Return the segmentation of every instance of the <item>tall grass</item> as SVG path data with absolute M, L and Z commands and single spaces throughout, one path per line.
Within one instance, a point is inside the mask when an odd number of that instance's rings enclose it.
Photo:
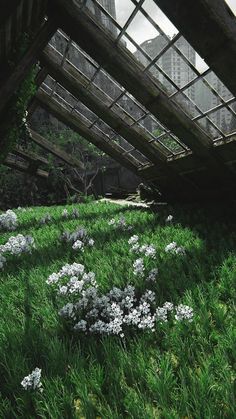
M 62 207 L 38 208 L 24 212 L 18 210 L 19 226 L 15 233 L 1 233 L 0 244 L 4 244 L 11 235 L 20 233 L 33 235 L 37 248 L 30 254 L 9 257 L 4 270 L 0 272 L 1 321 L 0 326 L 0 418 L 56 418 L 100 418 L 105 419 L 132 418 L 137 419 L 168 418 L 234 418 L 236 414 L 233 388 L 235 377 L 235 325 L 234 316 L 236 265 L 236 223 L 233 211 L 228 208 L 177 208 L 165 210 L 160 214 L 103 203 L 76 205 L 80 213 L 80 220 L 61 220 Z M 100 287 L 105 291 L 115 285 L 122 287 L 130 282 L 143 291 L 147 286 L 144 282 L 134 279 L 132 264 L 134 257 L 129 251 L 128 239 L 133 234 L 138 234 L 143 243 L 154 244 L 158 253 L 157 262 L 159 276 L 152 288 L 156 293 L 159 304 L 163 304 L 166 300 L 191 306 L 194 310 L 194 322 L 187 324 L 159 324 L 154 333 L 142 332 L 128 336 L 123 340 L 117 337 L 73 336 L 64 329 L 57 313 L 58 308 L 45 281 L 52 272 L 57 272 L 66 263 L 80 262 L 84 264 L 87 271 L 94 271 Z M 63 230 L 74 230 L 79 226 L 84 226 L 95 241 L 94 248 L 86 248 L 84 253 L 73 251 L 70 246 L 57 240 Z M 42 368 L 43 393 L 27 393 L 20 385 L 22 378 L 36 367 Z M 115 218 L 124 215 L 133 228 L 132 232 L 115 230 L 107 224 L 111 218 Z M 174 240 L 186 249 L 186 257 L 180 257 L 164 253 L 165 246 Z M 43 227 L 37 221 L 48 212 L 53 218 L 52 223 Z M 166 225 L 164 221 L 170 210 L 174 217 L 174 224 Z

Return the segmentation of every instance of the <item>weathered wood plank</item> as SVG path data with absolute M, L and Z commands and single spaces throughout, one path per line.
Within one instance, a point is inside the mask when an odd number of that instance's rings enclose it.
M 17 146 L 11 151 L 15 154 L 29 161 L 35 161 L 36 164 L 41 164 L 48 165 L 49 163 L 49 161 L 45 158 L 44 157 L 30 151 L 21 149 L 19 146 Z
M 67 164 L 73 167 L 76 167 L 83 170 L 83 165 L 79 160 L 72 156 L 67 153 L 59 147 L 53 144 L 41 135 L 34 131 L 35 130 L 30 129 L 31 139 L 32 141 L 42 148 L 55 156 Z
M 17 160 L 17 158 L 12 155 L 8 155 L 4 161 L 3 164 L 9 167 L 19 171 L 28 173 L 30 175 L 46 178 L 50 177 L 49 176 L 49 173 L 44 170 L 37 168 L 35 172 L 32 171 L 29 166 L 29 164 L 30 163 Z
M 189 0 L 154 0 L 155 2 L 169 18 L 206 62 L 209 66 L 218 76 L 224 83 L 232 93 L 236 96 L 236 77 L 232 76 L 232 71 L 235 67 L 236 57 L 236 18 L 224 0 L 195 0 L 191 2 L 191 8 L 189 5 Z
M 24 78 L 27 72 L 33 64 L 33 63 L 37 61 L 37 57 L 40 51 L 44 48 L 48 41 L 55 32 L 57 28 L 56 20 L 50 17 L 44 24 L 41 28 L 36 36 L 32 42 L 29 48 L 24 55 L 21 60 L 16 66 L 13 71 L 7 79 L 8 80 L 3 81 L 0 87 L 0 99 L 1 97 L 0 106 L 0 113 L 1 113 Z

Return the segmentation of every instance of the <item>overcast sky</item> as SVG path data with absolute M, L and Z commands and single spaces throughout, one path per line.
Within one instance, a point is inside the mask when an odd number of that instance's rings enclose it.
M 158 34 L 158 33 L 141 12 L 138 12 L 130 25 L 127 30 L 128 34 L 139 44 L 149 39 L 155 38 Z M 172 36 L 178 32 L 174 26 L 169 20 L 161 11 L 154 2 L 153 0 L 146 0 L 143 5 L 143 7 L 157 24 L 159 25 L 164 32 L 172 37 Z M 131 0 L 115 0 L 116 6 L 117 21 L 123 27 L 135 7 Z M 199 70 L 203 71 L 207 68 L 203 61 L 197 56 L 197 66 Z M 236 15 L 236 0 L 226 0 L 226 1 Z M 135 47 L 126 40 L 128 48 L 133 52 L 135 51 Z

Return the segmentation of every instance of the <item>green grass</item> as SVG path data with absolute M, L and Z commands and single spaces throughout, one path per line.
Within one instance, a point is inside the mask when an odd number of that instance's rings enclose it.
M 103 203 L 91 204 L 75 205 L 80 213 L 80 220 L 66 221 L 61 220 L 62 207 L 38 208 L 26 212 L 18 211 L 19 227 L 14 233 L 1 233 L 0 244 L 4 244 L 11 235 L 20 233 L 33 235 L 37 246 L 31 255 L 27 254 L 19 257 L 9 257 L 4 270 L 0 272 L 0 418 L 56 418 L 103 418 L 111 419 L 124 418 L 144 419 L 161 418 L 175 419 L 236 418 L 233 387 L 235 376 L 235 329 L 234 313 L 236 266 L 236 222 L 232 208 L 178 208 L 162 210 L 160 214 Z M 85 264 L 86 271 L 93 270 L 99 284 L 104 291 L 115 285 L 122 287 L 130 283 L 143 290 L 147 287 L 132 275 L 132 263 L 135 257 L 128 252 L 128 238 L 133 234 L 139 234 L 142 243 L 154 244 L 157 249 L 157 264 L 160 273 L 157 281 L 152 287 L 160 304 L 169 301 L 186 304 L 194 308 L 194 322 L 187 324 L 160 324 L 154 333 L 142 332 L 128 336 L 123 340 L 116 337 L 73 336 L 64 330 L 57 313 L 57 306 L 50 289 L 45 282 L 50 273 L 56 272 L 66 263 L 79 262 Z M 84 226 L 95 241 L 95 248 L 87 248 L 83 254 L 72 250 L 70 245 L 59 243 L 58 236 L 64 229 L 75 230 L 79 225 Z M 36 366 L 42 368 L 43 393 L 30 394 L 22 389 L 20 383 L 24 376 L 30 373 Z M 106 223 L 120 214 L 125 215 L 127 222 L 133 225 L 133 232 L 116 231 Z M 164 246 L 173 241 L 184 246 L 187 252 L 186 258 L 163 253 Z M 46 212 L 55 218 L 49 226 L 40 226 L 37 222 Z M 174 225 L 165 225 L 164 221 L 169 212 L 175 216 Z

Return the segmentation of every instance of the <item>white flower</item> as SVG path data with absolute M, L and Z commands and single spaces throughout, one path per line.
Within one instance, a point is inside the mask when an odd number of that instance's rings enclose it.
M 144 263 L 142 258 L 140 258 L 134 261 L 133 265 L 134 270 L 133 271 L 134 275 L 138 275 L 143 276 L 144 272 Z
M 31 372 L 31 373 L 22 380 L 21 384 L 25 390 L 34 390 L 38 389 L 41 391 L 42 391 L 41 374 L 41 369 L 37 368 Z
M 168 254 L 168 252 L 181 255 L 185 255 L 186 253 L 184 247 L 180 246 L 178 246 L 176 242 L 173 242 L 171 243 L 165 247 L 165 252 L 167 252 Z
M 75 323 L 74 330 L 79 331 L 86 331 L 87 329 L 87 321 L 83 320 L 80 320 L 76 325 Z
M 72 213 L 72 218 L 76 219 L 79 218 L 79 213 L 77 209 L 75 208 L 73 208 Z
M 185 251 L 184 247 L 180 246 L 176 248 L 175 251 L 176 254 L 183 255 L 183 256 L 186 255 L 186 251 Z
M 136 235 L 134 235 L 128 240 L 128 244 L 133 245 L 137 243 L 139 239 L 140 238 Z
M 88 245 L 91 246 L 95 245 L 94 244 L 94 240 L 93 239 L 89 239 L 88 241 Z
M 62 212 L 62 216 L 64 219 L 68 218 L 69 214 L 67 209 L 64 209 Z
M 40 224 L 42 225 L 50 223 L 52 219 L 50 215 L 51 214 L 46 214 L 46 215 L 42 217 L 39 221 Z
M 173 304 L 169 302 L 165 302 L 163 306 L 163 309 L 164 307 L 167 311 L 171 311 L 170 312 L 174 310 L 174 305 Z
M 56 273 L 52 273 L 48 278 L 46 281 L 46 283 L 50 285 L 53 284 L 57 283 L 59 280 L 60 276 Z
M 153 268 L 149 273 L 146 279 L 146 281 L 149 281 L 153 282 L 155 281 L 158 274 L 158 268 Z
M 165 223 L 171 223 L 173 220 L 173 216 L 172 215 L 168 215 L 165 221 L 167 222 Z
M 180 304 L 175 308 L 176 312 L 175 319 L 179 321 L 183 320 L 187 320 L 190 322 L 192 322 L 193 318 L 193 309 L 190 307 L 186 305 Z
M 11 210 L 7 210 L 6 212 L 0 215 L 0 230 L 3 229 L 11 231 L 16 229 L 17 225 L 17 215 Z
M 138 243 L 136 243 L 130 248 L 130 252 L 135 253 L 139 253 L 139 251 L 140 247 Z
M 58 314 L 62 317 L 69 318 L 74 317 L 74 312 L 73 314 L 74 306 L 72 303 L 67 303 L 59 312 Z
M 122 215 L 119 220 L 111 219 L 108 223 L 108 225 L 113 225 L 118 228 L 125 231 L 126 230 L 132 230 L 132 226 L 127 225 L 125 218 Z
M 83 274 L 84 272 L 84 265 L 75 262 L 71 265 L 67 264 L 61 268 L 61 269 L 58 274 L 60 278 L 64 277 L 65 276 L 74 276 L 78 275 L 78 276 Z
M 68 291 L 68 287 L 66 286 L 61 286 L 60 288 L 59 286 L 59 290 L 58 293 L 62 295 L 66 295 Z
M 162 322 L 166 322 L 168 321 L 167 314 L 167 309 L 164 307 L 158 307 L 156 310 L 156 319 Z
M 142 245 L 139 250 L 140 253 L 144 253 L 144 255 L 148 257 L 155 258 L 156 254 L 156 250 L 155 250 L 154 246 L 150 245 Z
M 0 252 L 3 253 L 9 253 L 13 255 L 18 255 L 22 253 L 32 252 L 31 251 L 34 246 L 34 241 L 33 237 L 29 236 L 24 236 L 21 234 L 16 235 L 18 236 L 11 236 L 8 240 L 6 244 L 0 246 Z
M 84 249 L 84 243 L 80 240 L 76 240 L 78 241 L 75 241 L 73 245 L 72 244 L 72 248 L 75 250 L 79 250 L 78 249 L 82 251 L 83 253 Z
M 176 249 L 177 248 L 177 244 L 176 242 L 172 242 L 165 247 L 165 252 L 170 252 Z

